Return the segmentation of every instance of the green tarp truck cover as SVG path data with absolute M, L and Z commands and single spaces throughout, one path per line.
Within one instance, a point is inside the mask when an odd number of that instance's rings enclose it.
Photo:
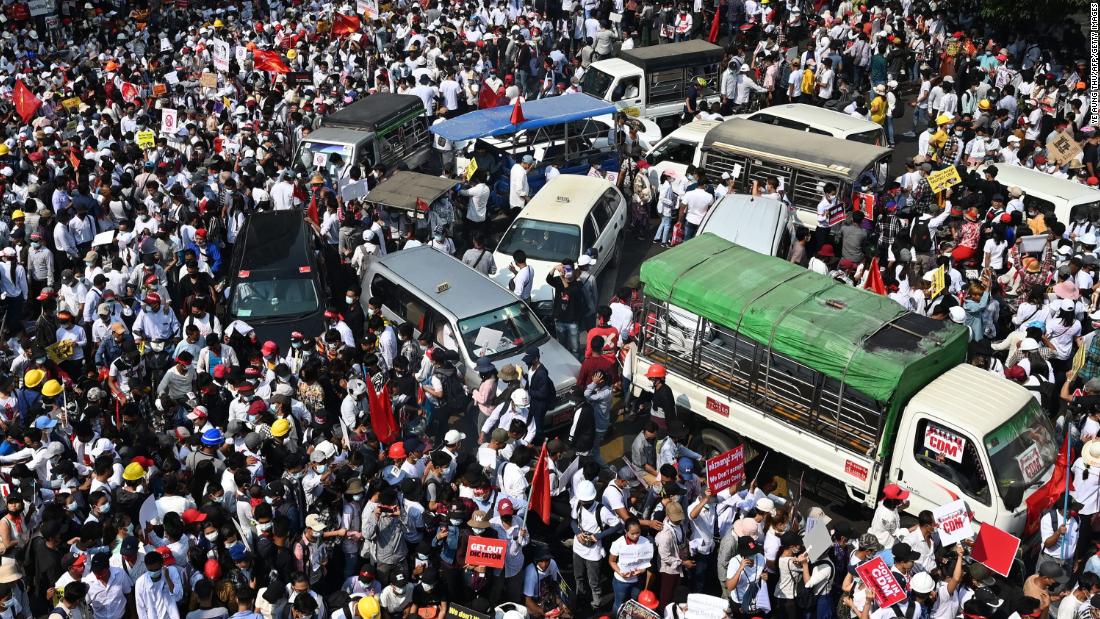
M 731 329 L 834 379 L 884 404 L 891 403 L 889 417 L 896 417 L 898 407 L 919 389 L 950 368 L 965 361 L 968 337 L 966 329 L 957 324 L 930 319 L 907 311 L 890 298 L 844 284 L 775 257 L 763 255 L 710 234 L 705 234 L 643 262 L 640 273 L 646 297 L 675 305 Z

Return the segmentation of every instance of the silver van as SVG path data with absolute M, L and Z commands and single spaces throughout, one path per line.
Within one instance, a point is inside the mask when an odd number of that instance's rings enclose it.
M 499 370 L 506 364 L 520 364 L 525 350 L 532 346 L 539 347 L 541 360 L 557 390 L 557 403 L 547 414 L 544 421 L 545 428 L 559 427 L 570 420 L 575 408 L 571 396 L 580 367 L 579 362 L 549 334 L 537 316 L 515 295 L 451 256 L 426 246 L 392 252 L 373 262 L 363 278 L 362 289 L 370 291 L 370 296 L 381 301 L 384 317 L 394 323 L 411 322 L 417 335 L 427 331 L 438 345 L 459 353 L 466 383 L 472 389 L 476 389 L 480 383 L 476 369 L 477 358 L 487 356 Z

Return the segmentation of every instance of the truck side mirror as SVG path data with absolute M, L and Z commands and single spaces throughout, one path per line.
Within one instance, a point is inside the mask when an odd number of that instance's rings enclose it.
M 1022 501 L 1025 487 L 1021 485 L 1017 485 L 1009 488 L 1005 493 L 1003 499 L 1006 509 L 1011 512 L 1018 508 Z

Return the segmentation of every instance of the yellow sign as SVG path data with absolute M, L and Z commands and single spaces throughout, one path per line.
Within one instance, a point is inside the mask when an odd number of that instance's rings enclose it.
M 465 171 L 465 179 L 468 181 L 473 177 L 476 172 L 478 168 L 476 158 L 472 158 L 468 164 Z
M 216 88 L 218 84 L 218 79 L 216 74 L 209 72 L 203 72 L 200 77 L 200 86 L 208 88 Z
M 1059 134 L 1052 140 L 1048 142 L 1048 149 L 1050 153 L 1052 161 L 1059 166 L 1064 165 L 1075 158 L 1082 150 L 1080 144 L 1074 140 L 1072 134 L 1067 131 Z
M 143 149 L 154 148 L 156 136 L 155 132 L 151 130 L 147 130 L 136 133 L 136 142 L 139 147 Z
M 957 170 L 953 165 L 949 167 L 930 173 L 927 179 L 934 193 L 939 193 L 947 189 L 963 182 Z
M 61 101 L 62 106 L 67 110 L 71 110 L 78 109 L 82 101 L 79 97 L 71 97 Z
M 945 267 L 942 265 L 932 272 L 932 278 L 931 287 L 929 293 L 929 299 L 933 299 L 943 291 L 946 286 L 946 274 Z

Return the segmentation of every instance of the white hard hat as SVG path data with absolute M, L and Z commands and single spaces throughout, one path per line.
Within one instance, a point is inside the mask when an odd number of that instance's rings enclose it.
M 358 378 L 354 378 L 350 380 L 349 379 L 347 387 L 350 394 L 354 396 L 359 396 L 366 392 L 366 385 L 364 381 Z
M 930 593 L 935 587 L 935 582 L 931 576 L 926 572 L 921 572 L 913 576 L 913 577 L 910 581 L 910 588 L 916 593 L 923 594 Z
M 577 499 L 580 501 L 590 501 L 596 499 L 597 494 L 595 486 L 591 481 L 585 480 L 579 483 L 577 487 Z
M 511 395 L 511 401 L 514 406 L 523 408 L 529 406 L 529 393 L 524 389 L 516 389 Z

